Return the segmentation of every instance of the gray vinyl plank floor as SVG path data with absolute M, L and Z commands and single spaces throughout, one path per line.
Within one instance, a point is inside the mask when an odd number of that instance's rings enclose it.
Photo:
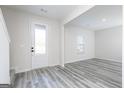
M 70 63 L 65 64 L 65 67 L 58 66 L 48 67 L 43 68 L 30 71 L 22 73 L 16 74 L 16 78 L 14 87 L 17 88 L 121 88 L 122 86 L 122 64 L 118 62 L 108 61 L 109 60 L 94 59 L 91 59 L 87 60 L 78 62 Z

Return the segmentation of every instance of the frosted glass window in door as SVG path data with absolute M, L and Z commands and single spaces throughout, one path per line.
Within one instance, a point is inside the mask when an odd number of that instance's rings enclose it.
M 77 49 L 79 53 L 83 53 L 84 51 L 84 40 L 83 36 L 78 36 L 77 39 Z
M 35 52 L 36 56 L 38 54 L 45 54 L 46 52 L 46 27 L 43 25 L 35 24 Z

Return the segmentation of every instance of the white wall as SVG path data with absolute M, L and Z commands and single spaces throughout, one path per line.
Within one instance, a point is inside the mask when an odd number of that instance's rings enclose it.
M 1 8 L 3 9 L 3 13 L 6 21 L 10 36 L 12 40 L 10 49 L 11 54 L 10 58 L 11 62 L 11 68 L 15 68 L 16 70 L 16 72 L 21 72 L 32 69 L 31 68 L 31 54 L 30 50 L 31 44 L 31 35 L 29 26 L 31 21 L 38 21 L 42 23 L 47 24 L 49 28 L 48 33 L 48 48 L 49 56 L 48 60 L 49 62 L 49 66 L 55 65 L 59 65 L 60 63 L 60 52 L 61 54 L 60 48 L 61 44 L 60 37 L 61 32 L 60 31 L 60 25 L 57 21 L 46 18 L 39 16 L 34 15 L 21 12 L 18 11 L 5 8 Z M 98 56 L 97 55 L 98 53 L 99 52 L 94 50 L 99 48 L 94 47 L 95 45 L 96 44 L 94 40 L 94 31 L 92 31 L 86 30 L 80 27 L 72 26 L 66 26 L 65 29 L 65 55 L 64 53 L 65 59 L 65 63 L 77 61 L 87 59 L 94 58 L 95 56 L 94 53 L 95 55 L 94 51 L 97 52 L 96 55 L 96 57 L 102 58 L 104 57 Z M 76 37 L 79 35 L 83 35 L 85 39 L 85 53 L 83 54 L 78 54 L 75 48 L 76 46 L 76 41 L 75 43 Z M 118 48 L 120 49 L 122 48 Z M 120 51 L 122 50 L 118 50 Z
M 120 26 L 116 27 L 115 27 L 103 30 L 97 31 L 95 31 L 95 54 L 96 58 L 106 59 L 107 60 L 111 60 L 115 61 L 122 62 L 122 27 Z
M 94 53 L 95 55 L 94 50 L 95 47 L 94 46 L 94 39 L 95 39 L 94 35 L 94 31 L 92 31 L 86 30 L 80 27 L 75 26 L 71 26 L 71 25 L 69 26 L 65 26 L 65 63 L 69 63 L 71 62 L 83 60 L 87 59 L 94 58 Z M 78 36 L 83 36 L 84 38 L 84 42 L 85 44 L 84 49 L 85 47 L 84 52 L 85 53 L 78 53 L 77 50 L 76 45 L 77 47 L 77 43 L 76 41 Z
M 16 70 L 16 72 L 21 72 L 32 69 L 31 68 L 31 54 L 30 50 L 31 46 L 31 34 L 29 26 L 30 26 L 30 22 L 35 21 L 41 22 L 41 23 L 49 25 L 48 26 L 48 50 L 48 60 L 49 66 L 54 65 L 58 65 L 60 61 L 60 56 L 59 52 L 60 52 L 59 48 L 60 38 L 60 26 L 58 22 L 47 18 L 37 16 L 30 14 L 28 14 L 14 10 L 11 10 L 6 8 L 2 8 L 3 10 L 3 12 L 7 25 L 10 35 L 11 39 L 12 39 L 11 46 L 11 68 L 15 68 Z
M 2 13 L 0 8 L 0 84 L 10 84 L 10 74 L 9 73 L 10 70 L 9 67 L 10 69 L 9 65 L 10 67 L 9 62 L 9 44 L 10 40 L 9 39 L 7 30 L 6 25 L 3 18 Z

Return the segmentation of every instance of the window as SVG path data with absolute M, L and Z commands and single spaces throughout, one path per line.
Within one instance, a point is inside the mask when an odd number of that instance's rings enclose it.
M 83 36 L 78 36 L 77 39 L 77 49 L 79 53 L 83 53 L 84 51 L 84 40 Z
M 46 27 L 43 25 L 35 24 L 35 30 L 34 28 L 35 32 L 35 55 L 44 54 L 46 53 Z

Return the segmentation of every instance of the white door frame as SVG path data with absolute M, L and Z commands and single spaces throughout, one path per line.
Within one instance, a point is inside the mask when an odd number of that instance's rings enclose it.
M 39 21 L 32 21 L 30 25 L 30 30 L 31 30 L 31 47 L 32 47 L 32 45 L 34 45 L 34 40 L 33 37 L 34 37 L 33 35 L 34 35 L 34 32 L 33 29 L 34 29 L 34 26 L 36 24 L 44 25 L 46 27 L 46 57 L 47 57 L 47 66 L 49 66 L 49 64 L 48 64 L 48 25 L 43 23 L 43 22 L 39 22 Z M 33 53 L 31 52 L 31 69 L 35 69 L 35 68 L 33 68 L 33 64 L 32 63 L 33 63 L 33 56 L 35 55 L 34 52 Z M 30 51 L 31 51 L 31 48 L 30 48 Z M 34 46 L 33 47 L 34 47 Z M 42 67 L 42 66 L 41 66 Z M 43 67 L 44 67 L 44 66 Z M 37 69 L 37 68 L 36 69 Z

